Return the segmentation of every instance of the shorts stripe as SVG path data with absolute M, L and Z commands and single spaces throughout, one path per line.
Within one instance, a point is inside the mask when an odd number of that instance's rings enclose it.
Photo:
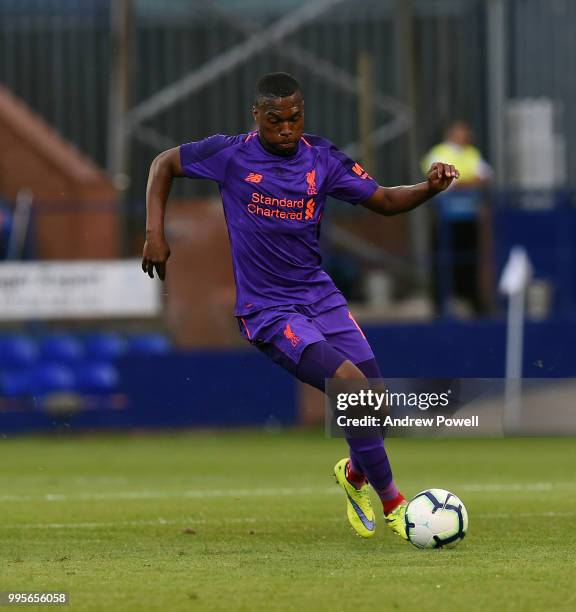
M 366 339 L 366 337 L 362 330 L 358 324 L 354 317 L 350 311 L 348 311 L 348 315 L 358 330 L 361 334 L 364 339 Z
M 251 340 L 251 335 L 249 330 L 244 319 L 245 318 L 240 317 L 241 320 L 243 324 L 247 334 L 249 340 Z

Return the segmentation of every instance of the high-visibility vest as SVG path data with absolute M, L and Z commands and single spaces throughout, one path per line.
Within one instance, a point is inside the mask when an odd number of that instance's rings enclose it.
M 461 147 L 448 142 L 443 142 L 433 147 L 422 160 L 422 169 L 425 175 L 433 162 L 442 162 L 454 165 L 459 171 L 461 184 L 470 181 L 482 176 L 481 166 L 482 164 L 482 158 L 480 152 L 473 145 L 468 145 Z

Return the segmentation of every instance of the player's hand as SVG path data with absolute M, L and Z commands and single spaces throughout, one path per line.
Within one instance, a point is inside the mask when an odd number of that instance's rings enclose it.
M 142 270 L 150 276 L 150 278 L 154 278 L 154 268 L 159 278 L 163 281 L 165 280 L 166 267 L 166 263 L 170 255 L 170 248 L 163 234 L 155 234 L 153 235 L 148 235 L 143 249 Z
M 455 178 L 456 180 L 460 175 L 458 170 L 452 165 L 440 162 L 434 162 L 431 166 L 427 174 L 427 180 L 429 188 L 432 192 L 437 193 L 443 191 L 449 187 Z

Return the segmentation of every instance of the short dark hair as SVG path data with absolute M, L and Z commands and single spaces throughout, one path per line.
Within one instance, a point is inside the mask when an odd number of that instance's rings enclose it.
M 260 78 L 256 84 L 254 101 L 257 106 L 267 99 L 281 98 L 290 96 L 298 92 L 302 92 L 301 86 L 295 77 L 288 73 L 282 72 L 276 72 L 267 74 Z

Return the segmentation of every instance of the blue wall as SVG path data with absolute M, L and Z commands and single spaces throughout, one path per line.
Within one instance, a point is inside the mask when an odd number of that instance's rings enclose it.
M 249 350 L 178 353 L 163 357 L 140 357 L 119 362 L 119 367 L 123 388 L 129 397 L 132 408 L 139 421 L 161 426 L 216 426 L 227 425 L 236 426 L 262 424 L 272 421 L 287 424 L 294 423 L 297 418 L 296 389 L 291 377 L 257 351 Z
M 0 433 L 49 429 L 82 429 L 160 427 L 261 426 L 270 423 L 295 424 L 298 418 L 297 389 L 292 377 L 256 351 L 246 350 L 176 353 L 165 356 L 139 356 L 118 360 L 122 396 L 126 400 L 123 409 L 101 397 L 95 409 L 57 417 L 45 413 L 40 402 L 29 401 L 20 411 L 0 412 Z M 505 322 L 461 322 L 437 321 L 431 324 L 366 327 L 365 331 L 374 349 L 384 376 L 391 378 L 487 378 L 504 376 Z M 566 320 L 562 322 L 526 324 L 524 373 L 527 378 L 576 377 L 576 320 Z
M 466 377 L 474 378 L 493 377 L 503 377 L 505 369 L 505 344 L 506 330 L 504 321 L 459 322 L 440 320 L 432 324 L 365 327 L 364 330 L 374 349 L 384 376 L 395 378 Z M 576 376 L 576 319 L 552 322 L 528 323 L 525 328 L 523 373 L 525 377 L 539 378 Z
M 538 211 L 521 210 L 503 208 L 495 210 L 494 219 L 495 259 L 498 278 L 514 245 L 521 245 L 525 247 L 532 264 L 535 278 L 548 280 L 553 290 L 551 298 L 551 308 L 554 315 L 567 318 L 573 317 L 576 305 L 576 208 L 567 194 L 557 194 L 556 208 L 552 210 Z M 507 202 L 509 206 L 514 205 L 514 199 L 507 193 Z M 576 198 L 571 192 L 569 197 Z
M 89 397 L 89 404 L 92 409 L 72 411 L 58 415 L 48 412 L 43 398 L 26 398 L 19 401 L 3 398 L 0 407 L 0 433 L 52 430 L 119 428 L 243 426 L 284 425 L 294 424 L 297 420 L 296 386 L 288 375 L 258 352 L 250 349 L 242 351 L 175 353 L 166 355 L 138 356 L 118 359 L 117 365 L 120 375 L 119 393 L 112 396 Z

